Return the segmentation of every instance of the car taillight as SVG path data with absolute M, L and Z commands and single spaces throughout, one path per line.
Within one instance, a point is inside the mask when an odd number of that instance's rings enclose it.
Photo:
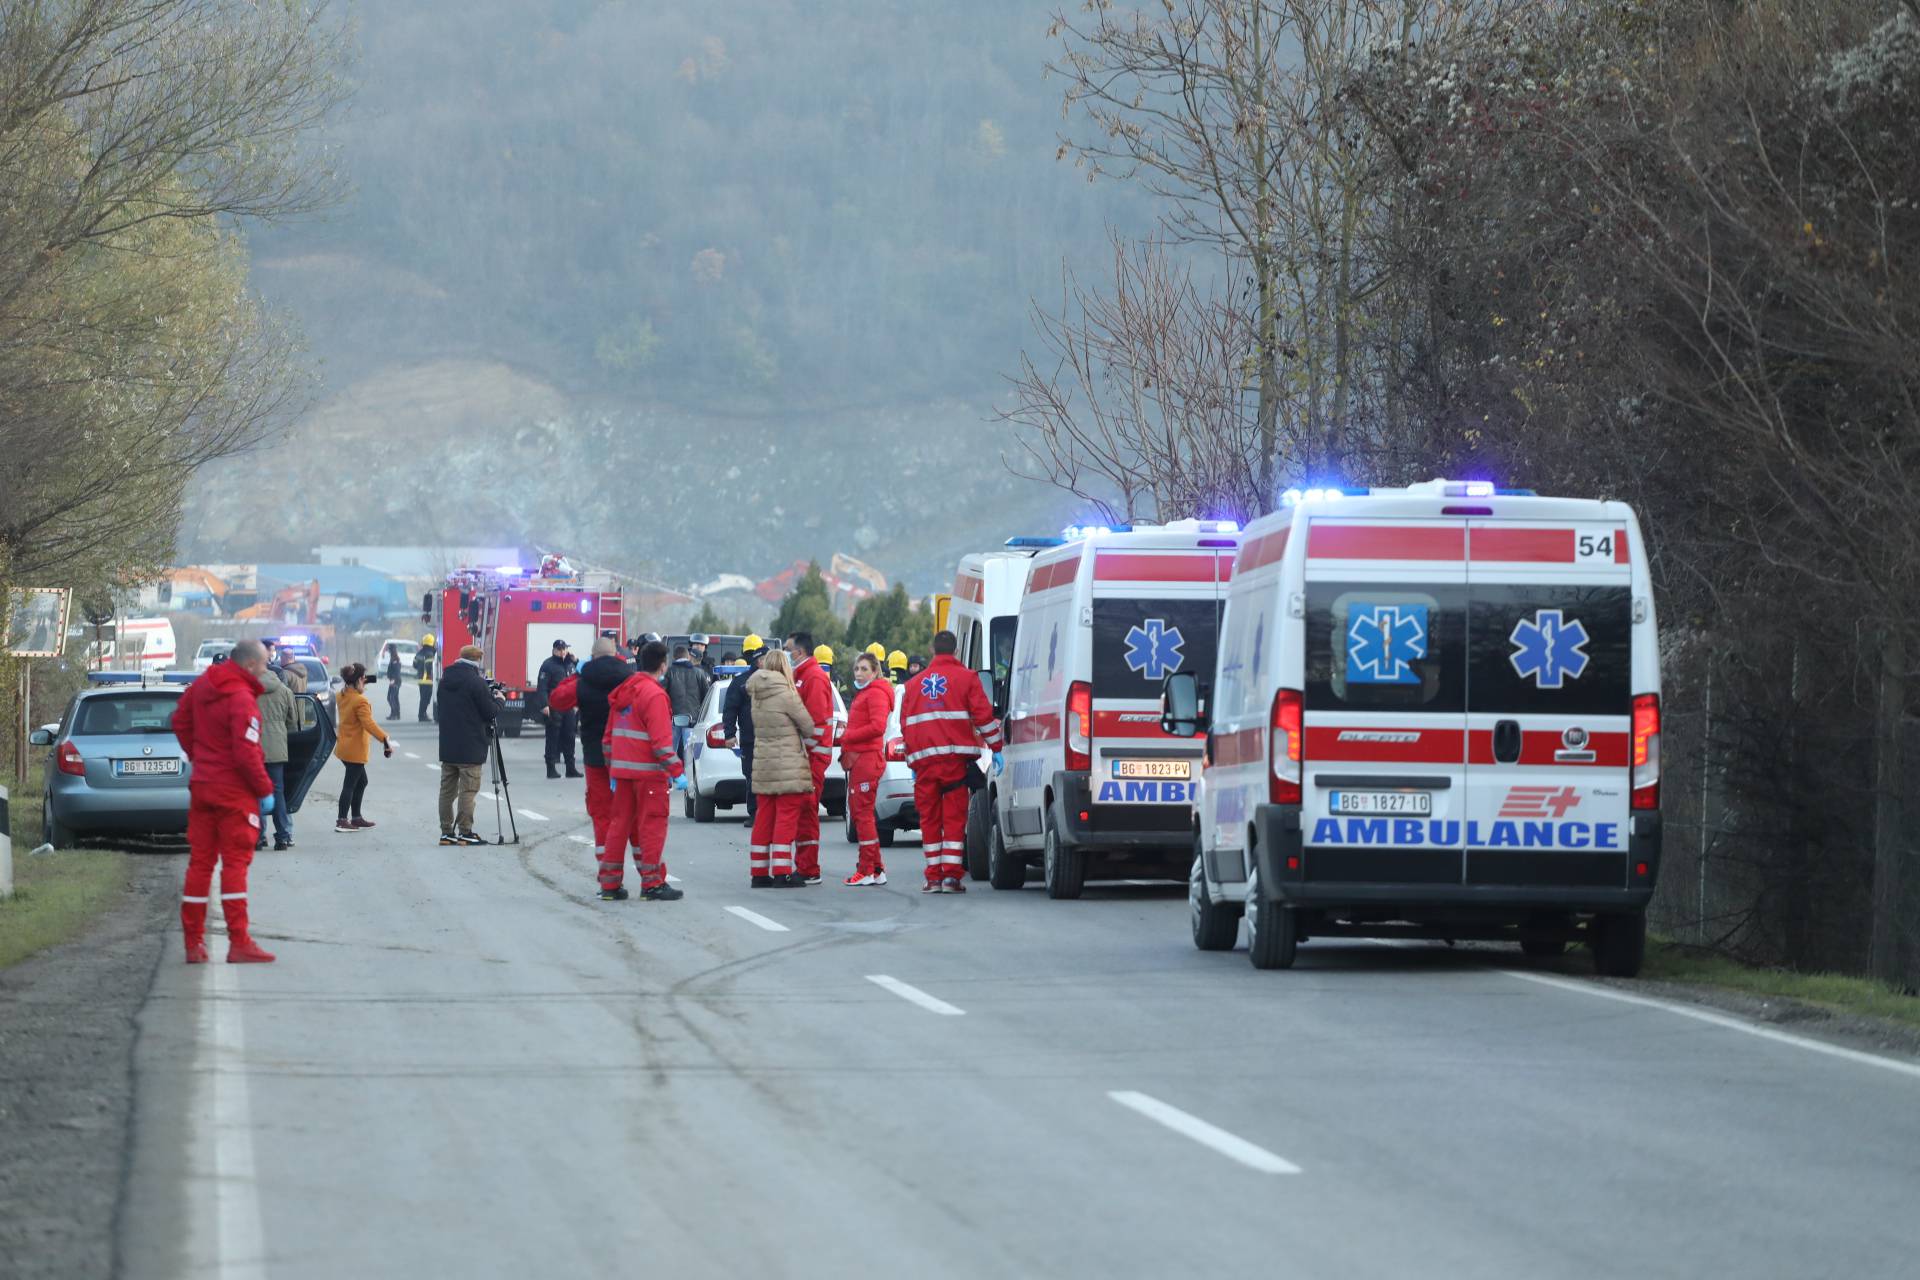
M 887 762 L 894 763 L 904 763 L 906 756 L 904 737 L 893 737 L 886 740 L 884 751 L 884 757 Z
M 1303 734 L 1303 698 L 1300 692 L 1281 688 L 1276 694 L 1272 703 L 1269 738 L 1270 767 L 1269 802 L 1274 804 L 1298 805 L 1302 800 Z
M 1632 789 L 1631 808 L 1638 810 L 1654 810 L 1659 808 L 1659 787 L 1661 719 L 1659 697 L 1654 694 L 1643 694 L 1634 697 L 1632 720 Z
M 84 758 L 70 739 L 62 742 L 58 748 L 56 764 L 59 772 L 77 776 L 84 776 L 86 771 Z
M 705 737 L 706 745 L 711 748 L 724 749 L 727 744 L 727 740 L 723 725 L 717 724 L 709 729 Z
M 1090 685 L 1085 682 L 1074 682 L 1069 687 L 1066 703 L 1065 746 L 1065 769 L 1072 771 L 1085 771 L 1091 768 L 1090 758 L 1092 723 L 1091 692 Z

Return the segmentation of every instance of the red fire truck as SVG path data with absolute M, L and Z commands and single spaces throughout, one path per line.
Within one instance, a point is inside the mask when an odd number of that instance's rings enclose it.
M 499 722 L 504 736 L 519 736 L 526 718 L 538 715 L 544 706 L 537 692 L 538 673 L 557 639 L 567 641 L 575 657 L 584 662 L 597 636 L 605 630 L 620 636 L 624 623 L 622 595 L 609 576 L 577 573 L 562 558 L 548 556 L 537 571 L 513 566 L 494 568 L 464 568 L 450 574 L 444 588 L 432 596 L 431 626 L 439 638 L 442 667 L 457 661 L 464 645 L 479 645 L 485 653 L 481 665 L 487 676 L 503 685 L 507 704 Z

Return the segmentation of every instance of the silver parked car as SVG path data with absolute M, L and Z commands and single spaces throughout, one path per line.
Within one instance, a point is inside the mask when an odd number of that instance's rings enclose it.
M 101 673 L 92 677 L 94 683 L 71 699 L 59 724 L 44 726 L 31 734 L 32 745 L 51 748 L 44 767 L 43 838 L 56 848 L 69 848 L 88 835 L 183 835 L 186 831 L 191 770 L 171 729 L 171 717 L 188 681 L 176 679 L 142 681 L 135 673 Z M 297 698 L 300 729 L 290 736 L 286 781 L 288 810 L 295 813 L 332 751 L 335 733 L 331 718 L 310 694 Z
M 745 667 L 718 667 L 706 701 L 688 739 L 686 757 L 689 785 L 684 795 L 685 814 L 697 822 L 714 822 L 716 809 L 731 809 L 746 803 L 747 785 L 738 751 L 726 747 L 723 732 L 724 697 L 733 680 L 745 676 Z M 841 818 L 845 812 L 846 780 L 836 752 L 823 781 L 822 806 L 830 818 Z M 836 688 L 834 717 L 838 727 L 844 730 L 847 709 Z

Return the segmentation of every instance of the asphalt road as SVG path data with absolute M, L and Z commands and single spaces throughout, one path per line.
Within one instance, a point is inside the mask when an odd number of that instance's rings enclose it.
M 965 897 L 921 895 L 913 847 L 891 849 L 890 887 L 845 889 L 853 854 L 828 824 L 827 884 L 802 891 L 749 890 L 743 826 L 673 820 L 667 860 L 688 896 L 677 904 L 597 902 L 578 783 L 541 780 L 535 738 L 509 744 L 521 840 L 517 847 L 439 848 L 429 734 L 405 722 L 395 759 L 372 765 L 368 834 L 331 832 L 331 770 L 298 822 L 298 848 L 256 862 L 253 915 L 278 965 L 183 967 L 171 951 L 140 1014 L 134 1149 L 121 1219 L 121 1271 L 132 1277 L 1019 1276 L 1906 1276 L 1920 1258 L 1920 1071 L 1620 999 L 1577 979 L 1521 975 L 1445 949 L 1309 943 L 1296 970 L 1272 974 L 1190 946 L 1181 887 L 1102 886 L 1074 904 L 977 887 Z

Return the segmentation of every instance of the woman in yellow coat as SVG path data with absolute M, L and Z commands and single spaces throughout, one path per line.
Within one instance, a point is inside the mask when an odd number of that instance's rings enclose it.
M 368 780 L 366 768 L 370 752 L 370 739 L 378 739 L 383 745 L 385 758 L 393 755 L 392 743 L 379 726 L 364 691 L 367 678 L 366 668 L 360 664 L 351 664 L 342 670 L 343 687 L 337 699 L 338 727 L 335 756 L 344 763 L 345 773 L 339 795 L 336 832 L 352 832 L 373 828 L 375 824 L 362 818 L 361 807 Z

